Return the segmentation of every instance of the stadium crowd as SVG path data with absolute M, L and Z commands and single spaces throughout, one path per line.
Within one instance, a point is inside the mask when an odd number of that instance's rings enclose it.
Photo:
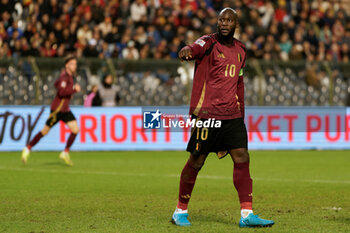
M 236 36 L 245 43 L 249 57 L 267 60 L 281 59 L 286 60 L 295 60 L 306 59 L 310 61 L 318 60 L 349 61 L 350 53 L 350 13 L 344 0 L 264 0 L 238 0 L 232 1 L 210 0 L 84 0 L 77 1 L 69 0 L 24 0 L 20 1 L 0 0 L 0 57 L 40 56 L 45 57 L 51 57 L 64 56 L 68 53 L 75 52 L 77 56 L 107 58 L 112 57 L 126 59 L 144 59 L 148 58 L 163 59 L 176 58 L 179 49 L 204 34 L 216 32 L 216 17 L 219 10 L 225 7 L 232 7 L 237 10 L 240 21 Z

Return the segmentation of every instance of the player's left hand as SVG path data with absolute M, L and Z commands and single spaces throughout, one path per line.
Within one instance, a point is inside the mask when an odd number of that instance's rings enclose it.
M 74 86 L 74 90 L 77 92 L 80 92 L 81 90 L 81 88 L 79 84 L 75 84 Z
M 178 55 L 182 62 L 183 61 L 187 61 L 192 59 L 192 52 L 190 48 L 186 46 L 180 50 Z

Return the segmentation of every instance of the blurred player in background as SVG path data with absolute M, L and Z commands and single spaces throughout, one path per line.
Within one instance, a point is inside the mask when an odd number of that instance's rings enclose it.
M 46 135 L 55 124 L 61 120 L 66 123 L 71 131 L 71 133 L 68 139 L 65 149 L 60 153 L 59 158 L 63 160 L 67 165 L 72 166 L 73 164 L 70 158 L 69 154 L 69 150 L 75 139 L 79 131 L 78 125 L 74 115 L 71 111 L 69 105 L 70 100 L 75 92 L 80 92 L 81 89 L 79 84 L 74 84 L 73 76 L 76 74 L 77 66 L 77 61 L 76 57 L 72 56 L 67 56 L 65 59 L 65 67 L 62 71 L 59 77 L 56 81 L 54 85 L 57 90 L 57 93 L 51 105 L 51 112 L 47 120 L 45 125 L 41 131 L 33 138 L 27 146 L 23 149 L 21 158 L 23 163 L 26 164 L 28 160 L 30 153 L 31 149 L 38 143 L 40 139 Z
M 230 8 L 225 8 L 220 12 L 217 22 L 217 33 L 203 36 L 192 44 L 184 47 L 179 53 L 179 59 L 184 60 L 195 60 L 196 62 L 190 109 L 190 114 L 198 121 L 209 119 L 221 120 L 221 128 L 193 128 L 191 137 L 187 147 L 190 156 L 181 174 L 178 205 L 172 217 L 173 223 L 180 226 L 189 226 L 187 208 L 196 179 L 197 175 L 210 152 L 216 152 L 220 159 L 229 153 L 234 163 L 233 182 L 239 196 L 241 211 L 240 227 L 266 227 L 271 226 L 275 223 L 270 220 L 264 220 L 253 214 L 252 207 L 252 181 L 249 170 L 249 155 L 247 149 L 247 133 L 244 121 L 244 93 L 243 70 L 246 58 L 245 46 L 241 42 L 234 38 L 234 34 L 237 23 L 237 12 Z

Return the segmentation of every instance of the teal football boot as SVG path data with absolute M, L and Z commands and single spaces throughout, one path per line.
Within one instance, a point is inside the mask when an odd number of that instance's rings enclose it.
M 172 222 L 177 225 L 180 226 L 191 226 L 191 224 L 188 219 L 188 213 L 177 213 L 175 211 L 172 217 Z
M 239 224 L 239 227 L 243 227 L 242 228 L 246 227 L 250 228 L 259 227 L 272 227 L 270 226 L 274 225 L 274 221 L 270 220 L 261 219 L 258 215 L 253 215 L 255 214 L 251 213 L 245 218 L 241 217 Z

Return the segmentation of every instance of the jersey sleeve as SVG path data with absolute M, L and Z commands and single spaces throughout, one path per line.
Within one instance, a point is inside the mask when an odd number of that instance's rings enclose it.
M 201 60 L 203 56 L 204 56 L 206 52 L 210 47 L 212 43 L 210 37 L 206 35 L 207 36 L 203 36 L 196 40 L 193 44 L 187 46 L 191 49 L 192 53 L 192 59 L 197 60 Z
M 58 95 L 60 98 L 69 97 L 75 93 L 75 90 L 73 88 L 73 84 L 69 82 L 66 76 L 62 76 L 55 82 L 55 86 L 57 90 Z
M 244 76 L 243 78 L 244 71 L 243 71 L 245 66 L 246 58 L 246 54 L 244 54 L 244 56 L 240 71 L 239 70 L 239 74 L 237 86 L 237 94 L 238 100 L 240 104 L 240 109 L 242 116 L 243 120 L 245 116 L 245 111 L 244 94 Z
M 240 109 L 242 116 L 243 120 L 245 116 L 245 111 L 244 94 L 244 82 L 243 75 L 238 77 L 237 91 L 236 94 L 237 92 L 237 97 L 239 104 Z
M 239 72 L 239 77 L 242 76 L 243 76 L 244 72 L 245 65 L 246 61 L 246 51 L 245 53 L 246 49 L 245 51 L 245 46 L 241 43 L 240 42 L 242 49 L 243 47 L 244 53 L 243 61 Z

